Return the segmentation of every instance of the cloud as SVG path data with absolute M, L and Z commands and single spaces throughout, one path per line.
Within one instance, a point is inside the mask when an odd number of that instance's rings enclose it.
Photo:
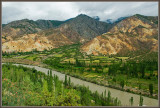
M 65 20 L 70 18 L 75 17 L 79 14 L 84 13 L 82 14 L 86 14 L 92 17 L 93 16 L 99 16 L 101 21 L 107 20 L 108 19 L 112 19 L 114 20 L 120 17 L 122 17 L 137 14 L 141 14 L 149 16 L 157 16 L 158 14 L 158 2 L 2 2 L 2 23 L 4 24 L 15 20 L 26 19 L 24 18 L 35 20 L 41 19 L 52 20 Z

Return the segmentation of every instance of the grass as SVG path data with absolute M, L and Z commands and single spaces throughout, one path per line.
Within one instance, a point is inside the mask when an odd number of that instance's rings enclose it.
M 22 58 L 22 59 L 28 56 L 29 55 L 25 55 L 23 56 L 13 57 L 16 58 Z
M 34 58 L 36 58 L 40 55 L 31 55 L 27 57 L 26 58 L 26 59 L 34 61 Z
M 62 57 L 64 55 L 62 54 L 55 54 L 52 56 L 57 57 Z
M 75 61 L 75 59 L 73 58 L 68 58 L 70 59 L 66 59 L 63 61 L 69 62 L 70 61 L 72 63 L 76 62 Z
M 116 83 L 120 83 L 121 79 L 122 79 L 128 82 L 127 86 L 134 88 L 139 88 L 139 84 L 141 84 L 141 89 L 143 90 L 147 90 L 149 86 L 150 83 L 154 84 L 153 85 L 154 90 L 157 91 L 158 89 L 158 80 L 153 80 L 155 79 L 149 80 L 137 78 L 130 78 L 132 77 L 128 78 L 127 77 L 126 75 L 116 75 L 114 78 L 116 79 Z M 111 79 L 113 78 L 110 78 L 110 81 L 113 81 Z
M 108 73 L 109 68 L 104 68 L 103 71 L 104 73 Z
M 125 59 L 123 60 L 130 58 L 128 57 L 115 57 L 119 59 Z

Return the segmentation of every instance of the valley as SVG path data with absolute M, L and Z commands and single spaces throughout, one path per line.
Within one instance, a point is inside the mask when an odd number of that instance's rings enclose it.
M 58 48 L 49 51 L 45 51 L 39 52 L 40 51 L 31 52 L 34 54 L 25 54 L 21 56 L 16 56 L 19 54 L 14 54 L 10 57 L 7 56 L 7 55 L 3 57 L 2 62 L 8 62 L 24 64 L 35 65 L 43 67 L 47 67 L 74 77 L 91 82 L 97 84 L 125 91 L 132 93 L 140 94 L 146 96 L 148 96 L 154 98 L 158 98 L 158 72 L 156 67 L 158 67 L 156 59 L 159 59 L 157 58 L 154 59 L 156 60 L 151 62 L 143 61 L 141 63 L 137 63 L 131 59 L 133 58 L 131 57 L 123 57 L 119 56 L 119 57 L 114 55 L 113 57 L 99 56 L 85 56 L 81 53 L 79 51 L 80 44 L 75 44 L 73 45 L 69 45 Z M 154 94 L 150 95 L 149 88 L 149 84 L 153 84 L 153 89 L 154 87 L 153 93 Z M 155 56 L 158 54 L 156 53 L 150 53 L 152 54 L 148 54 L 148 55 L 145 59 L 149 57 Z M 133 71 L 133 67 L 135 70 L 135 66 L 137 70 L 137 73 L 132 73 Z M 125 72 L 125 66 L 129 67 L 128 69 L 128 73 Z M 145 55 L 143 54 L 139 57 L 136 58 L 139 59 L 137 60 L 144 59 L 140 57 Z M 144 69 L 145 70 L 140 70 L 143 65 Z M 151 68 L 150 64 L 152 64 L 152 70 L 149 69 Z M 121 85 L 122 82 L 124 82 L 124 85 Z M 145 72 L 141 74 L 141 71 Z M 132 66 L 129 64 L 133 64 Z
M 44 69 L 48 69 L 53 70 L 52 74 L 44 75 L 44 78 L 40 78 L 41 72 L 39 72 L 37 77 L 40 81 L 34 85 L 34 90 L 30 92 L 44 99 L 36 101 L 40 104 L 32 103 L 32 105 L 43 106 L 52 106 L 56 105 L 61 106 L 89 106 L 87 105 L 96 106 L 144 106 L 142 105 L 153 106 L 158 105 L 158 21 L 158 17 L 150 16 L 145 16 L 137 14 L 123 19 L 121 21 L 111 24 L 104 22 L 98 21 L 84 14 L 81 14 L 67 21 L 40 21 L 22 20 L 17 23 L 13 22 L 3 26 L 2 35 L 2 63 L 11 63 L 9 64 L 5 64 L 3 72 L 13 73 L 13 71 L 16 67 L 11 64 L 23 64 L 23 66 L 30 67 L 36 67 L 40 71 Z M 72 86 L 64 87 L 57 87 L 59 93 L 64 88 L 65 95 L 70 97 L 65 97 L 61 96 L 61 93 L 57 94 L 57 95 L 62 97 L 55 98 L 52 93 L 53 88 L 44 89 L 46 81 L 48 81 L 47 77 L 52 76 L 53 73 L 60 74 L 58 77 L 57 84 L 64 86 L 65 80 L 65 74 L 71 77 Z M 25 81 L 21 80 L 13 81 L 12 75 L 6 74 L 2 80 L 6 79 L 11 82 L 18 84 L 18 81 L 25 84 Z M 68 101 L 60 102 L 59 99 L 66 100 L 69 98 L 76 98 L 77 102 L 64 103 Z M 86 95 L 83 97 L 82 95 L 83 87 L 88 94 L 89 100 Z M 44 95 L 49 95 L 50 99 L 54 98 L 57 103 L 48 100 Z M 39 92 L 42 89 L 51 91 L 46 94 Z M 22 105 L 20 104 L 16 103 L 9 104 L 4 101 L 3 105 Z M 87 83 L 87 86 L 78 88 L 76 84 L 82 85 Z M 104 92 L 107 88 L 108 97 L 105 97 Z M 72 89 L 76 90 L 73 93 L 74 97 L 70 96 L 71 94 Z M 3 90 L 8 92 L 9 88 L 4 88 Z M 85 99 L 89 104 L 81 101 L 85 98 Z M 25 71 L 22 67 L 18 67 L 18 69 Z M 52 82 L 48 82 L 48 86 L 52 85 Z M 39 89 L 37 87 L 40 83 L 42 85 Z M 29 72 L 34 74 L 32 70 L 28 69 Z M 110 92 L 114 99 L 110 98 Z M 23 103 L 24 106 L 29 104 L 28 103 Z M 46 80 L 42 84 L 42 79 Z M 153 101 L 153 103 L 148 103 L 148 101 Z M 49 77 L 53 80 L 56 78 Z M 48 70 L 44 70 L 46 74 Z M 30 76 L 30 80 L 34 80 Z M 94 91 L 93 85 L 96 87 Z M 126 97 L 125 101 L 122 97 Z M 23 72 L 20 73 L 23 77 Z M 7 69 L 7 65 L 10 67 Z M 97 88 L 103 88 L 101 90 Z M 141 99 L 145 101 L 140 101 Z

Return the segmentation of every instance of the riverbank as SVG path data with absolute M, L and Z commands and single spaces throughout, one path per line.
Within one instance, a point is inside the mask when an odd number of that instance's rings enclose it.
M 100 93 L 104 92 L 105 90 L 110 91 L 111 91 L 111 95 L 116 98 L 117 97 L 121 102 L 123 106 L 128 106 L 129 104 L 128 105 L 129 101 L 129 100 L 132 96 L 134 99 L 134 106 L 138 106 L 139 102 L 139 95 L 131 93 L 126 92 L 119 90 L 108 87 L 103 86 L 95 84 L 90 82 L 75 78 L 76 77 L 69 76 L 71 77 L 71 81 L 75 84 L 89 86 L 89 87 L 94 93 L 96 90 Z M 151 106 L 158 106 L 158 100 L 146 97 L 143 97 L 144 101 L 144 105 Z M 47 73 L 49 69 L 46 69 L 45 65 L 44 67 L 33 66 L 27 65 L 22 65 L 24 66 L 32 68 L 34 68 L 39 71 L 42 71 Z M 52 70 L 53 74 L 54 74 L 58 75 L 62 81 L 64 78 L 65 74 L 59 72 L 53 71 Z
M 140 90 L 126 86 L 124 86 L 123 90 L 120 86 L 116 86 L 114 85 L 101 82 L 98 82 L 98 81 L 86 78 L 79 75 L 73 74 L 68 73 L 70 72 L 64 72 L 57 69 L 55 69 L 43 63 L 30 60 L 24 59 L 18 59 L 12 58 L 8 59 L 4 58 L 3 57 L 2 62 L 8 62 L 21 64 L 32 65 L 41 67 L 45 68 L 49 68 L 53 70 L 57 71 L 64 74 L 70 75 L 70 76 L 78 78 L 83 80 L 86 81 L 96 84 L 103 86 L 112 88 L 123 91 L 130 93 L 136 94 L 144 96 L 155 99 L 158 99 L 158 95 L 157 94 L 153 94 L 152 96 L 148 93 L 150 92 L 145 92 L 142 90 Z

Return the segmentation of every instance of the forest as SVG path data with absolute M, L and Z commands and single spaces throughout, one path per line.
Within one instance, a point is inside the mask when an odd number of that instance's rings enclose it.
M 58 76 L 52 74 L 51 70 L 49 70 L 47 75 L 33 68 L 29 68 L 21 66 L 17 66 L 10 64 L 3 64 L 2 67 L 3 76 L 2 77 L 2 102 L 3 106 L 117 106 L 121 105 L 121 102 L 116 98 L 111 97 L 111 92 L 106 93 L 106 91 L 99 95 L 97 91 L 93 93 L 90 91 L 88 87 L 82 86 L 74 85 L 71 83 L 71 79 L 66 76 L 65 77 L 64 81 L 60 81 L 58 77 Z

